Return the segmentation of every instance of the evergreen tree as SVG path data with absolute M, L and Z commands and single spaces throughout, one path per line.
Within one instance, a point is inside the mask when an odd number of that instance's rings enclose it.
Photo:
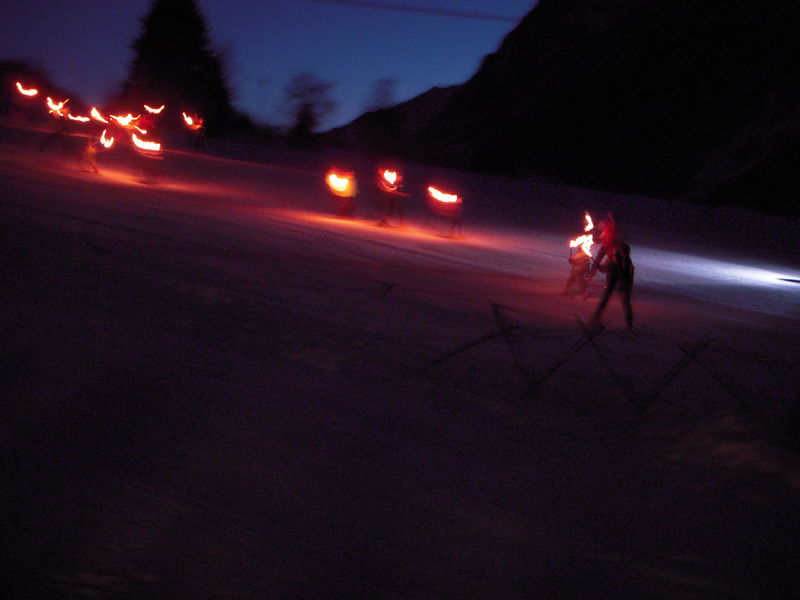
M 134 55 L 127 79 L 123 84 L 120 99 L 126 103 L 167 104 L 171 114 L 179 116 L 182 111 L 201 115 L 210 133 L 218 132 L 229 125 L 233 117 L 231 96 L 220 56 L 211 46 L 207 23 L 195 0 L 155 0 L 148 14 L 142 21 L 142 33 L 132 44 Z
M 285 105 L 293 119 L 293 123 L 288 135 L 290 143 L 300 146 L 308 146 L 313 144 L 315 130 L 322 120 L 334 111 L 337 104 L 331 99 L 329 94 L 333 84 L 321 80 L 312 73 L 305 72 L 294 77 L 288 84 L 285 91 Z

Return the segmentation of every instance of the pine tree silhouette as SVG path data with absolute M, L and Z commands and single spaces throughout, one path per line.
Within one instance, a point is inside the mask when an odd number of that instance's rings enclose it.
M 199 114 L 205 121 L 208 133 L 213 134 L 227 128 L 234 116 L 228 84 L 220 56 L 211 46 L 206 19 L 194 0 L 155 0 L 148 14 L 142 19 L 142 33 L 132 44 L 134 55 L 127 79 L 122 86 L 120 100 L 126 103 L 167 104 L 173 119 L 168 126 L 177 127 L 181 112 Z

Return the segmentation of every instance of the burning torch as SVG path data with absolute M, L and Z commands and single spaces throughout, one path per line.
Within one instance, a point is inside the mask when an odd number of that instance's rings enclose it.
M 572 249 L 578 247 L 591 259 L 592 258 L 591 249 L 594 242 L 592 231 L 594 227 L 592 218 L 588 212 L 585 212 L 585 219 L 584 234 L 574 239 L 569 241 L 570 253 L 570 258 L 572 258 Z
M 437 214 L 451 218 L 451 237 L 462 230 L 463 224 L 462 211 L 463 201 L 462 197 L 457 194 L 443 191 L 433 186 L 427 186 L 429 207 Z

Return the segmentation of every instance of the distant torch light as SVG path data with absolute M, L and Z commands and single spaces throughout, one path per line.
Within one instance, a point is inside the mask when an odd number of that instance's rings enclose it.
M 192 130 L 200 130 L 203 126 L 203 119 L 198 116 L 192 117 L 188 115 L 184 112 L 182 112 L 183 119 L 188 128 Z
M 106 137 L 107 130 L 106 132 L 105 128 L 102 132 L 100 139 L 101 144 L 107 149 L 111 148 L 114 143 L 114 137 Z
M 329 188 L 333 194 L 343 197 L 353 197 L 355 194 L 356 186 L 354 174 L 351 172 L 342 172 L 331 170 L 326 174 L 326 181 Z
M 122 126 L 125 127 L 130 127 L 131 123 L 140 119 L 140 115 L 135 117 L 130 113 L 125 116 L 110 115 L 110 118 L 114 120 Z
M 461 198 L 455 194 L 451 194 L 443 192 L 432 186 L 429 186 L 427 189 L 431 197 L 435 200 L 442 203 L 449 204 L 457 204 L 462 202 Z
M 32 88 L 25 88 L 20 82 L 16 82 L 16 86 L 21 95 L 32 97 L 38 95 L 38 89 Z
M 378 180 L 380 188 L 387 192 L 396 192 L 398 189 L 399 174 L 395 171 L 387 169 L 379 169 L 379 178 Z
M 148 141 L 142 140 L 134 133 L 132 136 L 132 140 L 135 146 L 143 150 L 156 152 L 161 150 L 161 144 L 157 142 Z
M 159 114 L 165 109 L 165 105 L 163 105 L 157 108 L 150 107 L 150 106 L 145 104 L 144 107 L 146 111 L 152 114 Z
M 100 122 L 107 124 L 109 124 L 109 121 L 104 118 L 100 113 L 96 107 L 92 107 L 91 111 L 90 112 L 91 117 Z
M 51 113 L 57 114 L 59 116 L 64 116 L 61 111 L 69 100 L 69 99 L 64 100 L 60 102 L 56 102 L 52 100 L 52 98 L 48 96 L 46 99 L 47 106 L 49 107 Z
M 82 122 L 86 122 L 90 121 L 90 118 L 86 116 L 75 116 L 71 114 L 67 115 L 70 120 Z
M 437 188 L 432 186 L 427 186 L 427 192 L 428 204 L 433 212 L 441 216 L 452 218 L 457 218 L 461 216 L 462 198 L 456 194 L 444 192 Z

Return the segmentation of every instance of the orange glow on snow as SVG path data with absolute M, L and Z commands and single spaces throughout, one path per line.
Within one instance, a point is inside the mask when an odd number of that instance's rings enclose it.
M 163 105 L 158 108 L 154 108 L 149 106 L 145 104 L 144 107 L 146 111 L 152 114 L 159 114 L 165 109 L 165 105 Z
M 107 124 L 110 122 L 104 118 L 100 113 L 96 107 L 92 107 L 91 111 L 90 112 L 91 117 L 100 122 Z
M 157 142 L 146 141 L 139 139 L 135 133 L 132 136 L 132 140 L 135 146 L 139 148 L 144 150 L 155 151 L 159 151 L 161 148 L 161 144 Z
M 104 129 L 101 135 L 100 140 L 101 144 L 106 148 L 111 148 L 114 142 L 114 137 L 107 138 L 106 135 L 106 130 Z
M 16 82 L 16 86 L 19 92 L 23 95 L 30 97 L 36 96 L 38 93 L 38 89 L 32 88 L 24 88 L 20 82 Z

